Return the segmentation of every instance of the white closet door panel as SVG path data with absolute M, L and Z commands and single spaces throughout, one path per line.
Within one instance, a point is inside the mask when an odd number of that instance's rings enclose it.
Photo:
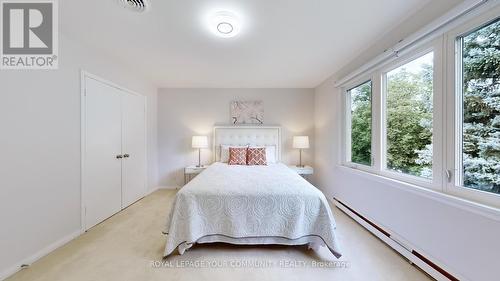
M 122 96 L 123 124 L 123 136 L 122 140 L 123 148 L 122 152 L 125 156 L 130 155 L 123 159 L 122 182 L 122 191 L 123 193 L 122 208 L 126 207 L 145 196 L 146 192 L 146 186 L 145 182 L 146 176 L 146 163 L 145 110 L 145 97 L 131 94 L 125 94 Z
M 121 107 L 121 94 L 117 89 L 90 78 L 86 78 L 86 110 L 85 114 L 86 118 L 85 164 L 84 171 L 85 192 L 84 196 L 85 212 L 85 228 L 88 229 L 116 213 L 121 210 L 121 163 L 121 159 L 117 159 L 117 155 L 121 155 L 121 145 L 122 139 L 121 124 L 122 120 Z

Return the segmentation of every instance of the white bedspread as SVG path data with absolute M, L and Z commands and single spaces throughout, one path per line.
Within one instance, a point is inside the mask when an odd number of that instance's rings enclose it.
M 282 164 L 272 164 L 268 166 L 234 166 L 216 162 L 186 185 L 177 193 L 175 201 L 167 220 L 166 233 L 167 240 L 164 255 L 168 257 L 177 247 L 181 253 L 199 240 L 205 240 L 212 236 L 235 238 L 276 238 L 299 241 L 308 238 L 320 239 L 337 258 L 341 256 L 334 231 L 335 223 L 331 210 L 325 197 L 320 191 L 296 173 Z

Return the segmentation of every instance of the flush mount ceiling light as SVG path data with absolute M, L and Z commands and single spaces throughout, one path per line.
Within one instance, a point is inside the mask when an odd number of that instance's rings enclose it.
M 234 28 L 233 28 L 232 24 L 226 22 L 222 22 L 218 24 L 217 27 L 218 32 L 219 32 L 223 34 L 229 34 L 233 32 Z
M 216 35 L 220 37 L 227 38 L 233 37 L 237 35 L 240 31 L 240 22 L 237 16 L 233 12 L 225 11 L 218 11 L 213 14 L 210 19 L 209 26 L 210 30 Z

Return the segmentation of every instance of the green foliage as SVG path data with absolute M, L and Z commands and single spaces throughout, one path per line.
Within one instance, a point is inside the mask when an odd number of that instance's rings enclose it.
M 421 73 L 412 73 L 402 69 L 389 77 L 387 107 L 387 116 L 388 168 L 417 176 L 432 177 L 432 88 L 432 66 L 423 64 Z M 368 82 L 350 91 L 351 95 L 351 162 L 369 165 L 371 164 L 371 138 L 372 134 L 371 125 L 372 112 L 371 107 L 371 83 Z
M 432 79 L 432 66 L 428 65 L 422 65 L 419 73 L 408 72 L 404 67 L 393 74 L 388 75 L 387 81 L 387 167 L 410 175 L 432 177 L 432 161 L 421 159 L 422 157 L 432 158 L 432 98 L 433 94 Z
M 371 165 L 371 137 L 372 133 L 371 128 L 372 117 L 371 106 L 371 82 L 368 82 L 350 91 L 351 95 L 351 120 L 352 124 L 351 131 L 351 162 L 367 165 Z
M 464 37 L 462 42 L 463 70 L 463 151 L 464 185 L 470 187 L 500 194 L 500 61 L 500 20 L 497 21 Z

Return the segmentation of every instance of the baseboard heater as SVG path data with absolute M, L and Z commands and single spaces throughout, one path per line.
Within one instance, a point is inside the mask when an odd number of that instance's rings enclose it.
M 401 254 L 417 266 L 437 280 L 445 280 L 458 281 L 460 280 L 424 256 L 393 236 L 388 232 L 348 206 L 346 204 L 334 197 L 334 203 L 340 209 L 374 234 L 383 241 Z

